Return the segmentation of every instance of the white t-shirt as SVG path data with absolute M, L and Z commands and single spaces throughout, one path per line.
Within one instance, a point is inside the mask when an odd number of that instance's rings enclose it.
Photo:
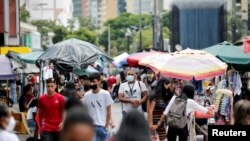
M 187 98 L 189 99 L 187 99 L 186 116 L 188 116 L 191 112 L 196 111 L 206 114 L 204 113 L 207 113 L 208 110 L 204 107 L 200 105 L 192 99 Z M 169 103 L 164 112 L 164 115 L 168 115 L 170 109 L 175 100 L 176 96 L 173 96 Z
M 37 112 L 37 107 L 32 107 L 31 109 L 30 107 L 27 113 L 27 120 L 32 119 L 33 119 L 33 113 Z
M 105 90 L 102 89 L 98 92 L 100 93 L 95 94 L 91 91 L 93 90 L 87 92 L 81 100 L 87 107 L 88 109 L 88 111 L 93 120 L 95 125 L 98 126 L 105 126 L 106 122 L 107 111 L 107 107 L 114 103 L 109 92 Z
M 140 100 L 142 99 L 141 94 L 143 92 L 147 92 L 147 90 L 146 86 L 143 82 L 135 81 L 135 83 L 131 84 L 127 83 L 129 82 L 122 83 L 119 89 L 119 94 L 124 94 L 124 98 L 132 100 Z M 123 111 L 127 112 L 132 109 L 132 105 L 129 103 L 123 103 Z M 136 109 L 138 110 L 142 110 L 141 106 L 140 106 Z M 140 82 L 140 86 L 139 85 Z M 141 88 L 139 87 L 141 86 Z M 132 90 L 132 94 L 131 92 Z
M 44 80 L 46 80 L 50 78 L 53 78 L 53 69 L 50 68 L 46 66 L 43 68 L 43 74 Z
M 19 141 L 19 139 L 16 134 L 14 134 L 4 130 L 0 130 L 0 141 Z

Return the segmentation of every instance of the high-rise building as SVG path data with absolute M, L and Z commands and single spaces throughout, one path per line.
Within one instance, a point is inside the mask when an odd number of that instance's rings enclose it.
M 153 0 L 141 0 L 141 11 L 143 13 L 153 13 Z M 134 0 L 134 12 L 132 12 L 138 14 L 140 11 L 139 10 L 140 4 L 140 0 Z
M 104 21 L 117 17 L 117 0 L 106 0 L 106 7 L 104 8 L 106 8 L 105 12 L 106 10 L 105 14 L 105 18 L 102 20 Z
M 118 15 L 123 14 L 121 13 L 127 12 L 126 7 L 127 7 L 126 2 L 126 0 L 117 0 L 118 2 L 117 3 L 118 7 L 117 5 L 118 9 L 117 10 Z
M 117 0 L 87 0 L 86 3 L 86 16 L 90 18 L 94 24 L 95 23 L 98 26 L 102 26 L 105 21 L 109 19 L 114 18 L 117 16 Z
M 88 15 L 88 5 L 89 1 L 88 3 L 89 0 L 82 0 L 82 16 L 85 17 Z
M 134 13 L 134 0 L 126 0 L 126 12 L 129 13 Z
M 126 0 L 126 9 L 128 13 L 133 13 L 138 14 L 140 12 L 139 9 L 140 5 L 140 1 L 141 1 L 141 12 L 144 13 L 153 13 L 153 8 L 154 2 L 153 0 Z M 159 6 L 158 7 L 159 12 L 162 12 L 164 9 L 164 0 L 159 0 L 157 1 Z
M 26 9 L 29 11 L 30 15 L 30 20 L 42 20 L 40 19 L 52 20 L 56 22 L 66 26 L 69 19 L 71 19 L 73 16 L 73 7 L 72 0 L 26 0 L 25 3 Z
M 84 0 L 74 0 L 72 1 L 73 3 L 73 16 L 75 17 L 82 16 L 82 12 L 83 8 L 82 6 L 83 4 L 82 1 Z
M 241 21 L 242 25 L 242 35 L 243 37 L 248 35 L 248 14 L 249 10 L 248 12 L 249 1 L 247 0 L 237 0 L 236 3 L 236 15 L 237 15 L 239 20 Z

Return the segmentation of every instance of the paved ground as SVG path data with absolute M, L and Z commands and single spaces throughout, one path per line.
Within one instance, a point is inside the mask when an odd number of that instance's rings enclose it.
M 119 125 L 120 125 L 122 119 L 121 108 L 120 104 L 117 103 L 113 105 L 112 108 L 112 116 L 114 120 L 116 126 L 114 130 L 117 131 L 119 129 Z M 20 139 L 20 141 L 25 141 L 28 136 L 29 135 L 18 135 Z M 18 110 L 17 105 L 14 105 L 13 108 L 11 108 L 13 111 L 18 112 Z M 203 137 L 202 136 L 198 136 L 197 139 L 197 141 L 202 141 L 203 139 Z

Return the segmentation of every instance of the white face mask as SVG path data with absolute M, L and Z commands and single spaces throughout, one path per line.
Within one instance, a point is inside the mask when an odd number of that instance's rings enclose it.
M 6 130 L 10 132 L 12 132 L 14 129 L 16 125 L 16 123 L 15 119 L 11 116 L 11 117 L 7 126 Z
M 130 75 L 129 74 L 126 78 L 127 81 L 129 82 L 133 82 L 134 80 L 134 76 Z

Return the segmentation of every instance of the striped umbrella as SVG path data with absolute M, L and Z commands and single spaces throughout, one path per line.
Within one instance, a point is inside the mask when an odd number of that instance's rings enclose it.
M 153 55 L 146 57 L 139 62 L 140 65 L 147 66 L 151 68 L 154 72 L 158 74 L 159 72 L 162 76 L 181 79 L 187 80 L 191 80 L 194 78 L 197 80 L 201 80 L 212 77 L 224 74 L 227 68 L 227 65 L 212 55 L 204 51 L 188 49 L 170 54 L 163 54 L 156 56 Z
M 140 52 L 129 55 L 127 59 L 128 65 L 128 66 L 133 67 L 135 67 L 139 65 L 139 61 L 148 56 L 160 54 L 165 54 L 162 52 L 155 51 L 151 51 L 149 52 Z

